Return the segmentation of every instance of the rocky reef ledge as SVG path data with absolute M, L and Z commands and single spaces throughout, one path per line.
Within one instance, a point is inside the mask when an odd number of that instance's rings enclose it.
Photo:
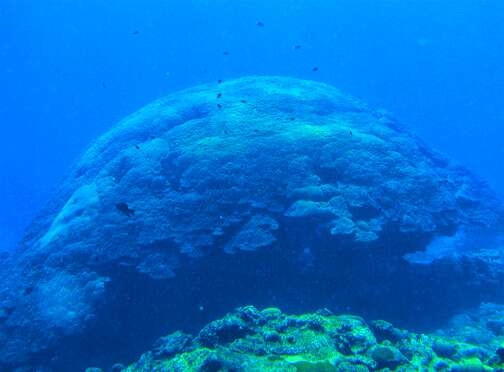
M 179 331 L 159 339 L 151 350 L 142 355 L 138 361 L 128 367 L 118 364 L 112 368 L 112 372 L 225 371 L 364 371 L 504 371 L 504 306 L 484 304 L 477 310 L 454 317 L 447 328 L 434 334 L 419 334 L 396 328 L 390 323 L 382 320 L 366 322 L 363 318 L 352 315 L 335 315 L 326 309 L 300 315 L 286 315 L 276 308 L 267 308 L 261 311 L 252 306 L 241 307 L 223 317 L 206 325 L 196 337 Z M 103 372 L 98 368 L 88 368 L 86 372 Z

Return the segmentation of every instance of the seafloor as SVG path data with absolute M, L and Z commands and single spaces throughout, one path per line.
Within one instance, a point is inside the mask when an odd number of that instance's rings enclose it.
M 209 323 L 195 336 L 178 331 L 158 340 L 151 350 L 142 355 L 138 361 L 127 367 L 117 363 L 111 371 L 138 372 L 213 371 L 291 371 L 295 372 L 336 371 L 449 371 L 463 372 L 490 371 L 504 371 L 504 306 L 484 303 L 480 308 L 454 317 L 447 328 L 431 334 L 420 334 L 397 328 L 384 320 L 368 321 L 353 315 L 335 315 L 326 309 L 300 315 L 288 315 L 275 308 L 267 308 L 261 311 L 252 306 L 241 307 L 221 319 Z M 85 372 L 102 372 L 100 368 L 90 368 Z

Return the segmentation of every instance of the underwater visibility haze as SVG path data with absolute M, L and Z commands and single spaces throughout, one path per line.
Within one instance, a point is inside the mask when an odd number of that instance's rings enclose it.
M 0 5 L 0 77 L 4 83 L 0 108 L 3 142 L 0 151 L 1 202 L 0 221 L 0 370 L 22 372 L 191 371 L 504 371 L 504 179 L 503 174 L 504 4 L 497 1 L 238 1 L 216 0 L 82 1 L 54 0 L 43 2 L 4 0 Z

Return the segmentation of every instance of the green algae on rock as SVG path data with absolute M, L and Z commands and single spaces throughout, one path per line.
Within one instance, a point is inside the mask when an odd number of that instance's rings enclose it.
M 418 334 L 398 329 L 387 323 L 388 332 L 379 334 L 379 329 L 359 317 L 347 315 L 332 315 L 325 313 L 294 315 L 283 314 L 277 309 L 267 309 L 260 311 L 250 305 L 239 309 L 219 320 L 212 322 L 202 329 L 199 335 L 190 339 L 184 334 L 184 347 L 177 352 L 163 357 L 155 350 L 144 354 L 137 362 L 126 368 L 123 372 L 211 371 L 231 372 L 278 371 L 306 372 L 335 371 L 398 371 L 402 372 L 425 371 L 467 372 L 504 370 L 504 361 L 489 343 L 477 346 L 443 336 Z M 177 332 L 160 340 L 157 344 L 164 343 L 170 351 L 174 345 L 180 345 L 181 334 Z M 467 350 L 480 348 L 480 353 L 468 353 Z

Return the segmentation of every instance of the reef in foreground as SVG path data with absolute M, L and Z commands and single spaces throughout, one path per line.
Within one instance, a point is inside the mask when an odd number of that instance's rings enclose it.
M 327 309 L 301 315 L 286 315 L 276 308 L 268 308 L 261 311 L 252 306 L 243 307 L 205 326 L 196 337 L 179 331 L 159 339 L 155 344 L 153 350 L 143 354 L 137 362 L 126 368 L 118 364 L 111 370 L 127 372 L 200 371 L 396 371 L 504 371 L 504 306 L 484 303 L 478 310 L 454 317 L 449 327 L 434 334 L 419 334 L 396 328 L 390 323 L 382 320 L 367 322 L 361 317 L 350 315 L 334 315 Z M 100 368 L 89 368 L 86 372 L 100 372 Z

